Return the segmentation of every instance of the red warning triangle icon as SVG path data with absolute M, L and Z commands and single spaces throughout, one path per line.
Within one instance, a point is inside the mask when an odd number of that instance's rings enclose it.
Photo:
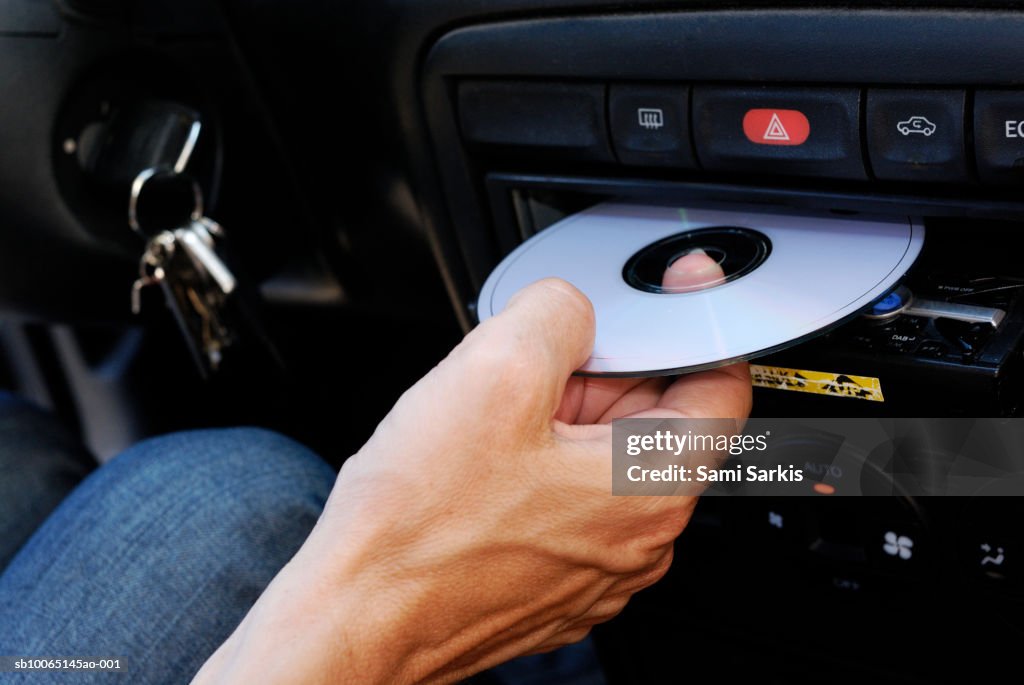
M 747 111 L 742 120 L 743 133 L 750 142 L 760 145 L 783 146 L 797 146 L 806 142 L 810 134 L 810 123 L 807 117 L 799 110 L 756 108 Z
M 769 123 L 763 135 L 763 139 L 767 141 L 789 141 L 790 137 L 782 123 L 777 113 L 773 113 Z

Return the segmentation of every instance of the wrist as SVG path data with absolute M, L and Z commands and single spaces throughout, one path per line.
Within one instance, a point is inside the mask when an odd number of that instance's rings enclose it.
M 372 567 L 372 548 L 354 541 L 330 545 L 321 544 L 322 538 L 335 537 L 319 525 L 306 543 L 271 583 L 227 641 L 209 659 L 193 683 L 331 683 L 344 682 L 381 683 L 414 682 L 406 668 L 414 651 L 404 637 L 409 632 L 402 615 L 403 604 L 394 588 L 379 587 L 381 571 Z

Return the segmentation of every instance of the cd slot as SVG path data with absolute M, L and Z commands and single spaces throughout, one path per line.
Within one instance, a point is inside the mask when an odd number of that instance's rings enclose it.
M 759 415 L 938 416 L 1019 415 L 1024 379 L 1021 363 L 1024 333 L 1024 268 L 1007 248 L 1024 225 L 1022 210 L 1014 204 L 976 206 L 952 198 L 926 199 L 909 196 L 883 196 L 803 191 L 793 188 L 754 188 L 614 179 L 491 174 L 486 182 L 496 239 L 504 255 L 524 241 L 575 214 L 607 201 L 730 211 L 740 206 L 768 214 L 791 213 L 850 219 L 869 216 L 920 217 L 928 233 L 920 257 L 899 282 L 918 303 L 887 317 L 853 316 L 819 336 L 754 360 L 756 411 Z M 786 304 L 776 302 L 779 317 L 786 316 Z M 962 313 L 988 312 L 985 320 Z M 584 261 L 589 257 L 577 253 L 571 258 Z
M 1024 202 L 1005 200 L 977 200 L 951 191 L 938 195 L 854 192 L 827 182 L 809 179 L 794 183 L 781 182 L 771 186 L 704 182 L 676 181 L 636 176 L 619 178 L 504 172 L 486 174 L 485 186 L 492 211 L 493 223 L 501 250 L 507 252 L 535 231 L 537 226 L 543 227 L 571 213 L 605 200 L 658 204 L 700 205 L 727 208 L 738 204 L 763 206 L 767 211 L 808 210 L 840 215 L 861 214 L 1003 221 L 1012 230 L 1012 222 L 1024 223 Z

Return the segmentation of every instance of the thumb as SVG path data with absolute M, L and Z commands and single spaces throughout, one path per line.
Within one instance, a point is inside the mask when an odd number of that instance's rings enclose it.
M 498 384 L 499 390 L 514 394 L 533 403 L 545 420 L 549 422 L 560 403 L 567 379 L 577 369 L 584 364 L 592 351 L 595 328 L 593 307 L 585 295 L 569 283 L 559 279 L 549 278 L 531 284 L 514 295 L 501 313 L 484 322 L 468 335 L 449 358 L 455 368 L 473 370 L 468 382 L 488 390 Z
M 548 278 L 528 286 L 513 297 L 502 312 L 478 325 L 428 374 L 406 391 L 383 420 L 367 445 L 377 444 L 376 453 L 401 455 L 393 459 L 417 458 L 456 445 L 455 454 L 473 454 L 550 436 L 554 416 L 570 374 L 588 359 L 594 336 L 594 312 L 588 299 L 568 282 Z M 422 449 L 413 451 L 393 441 L 408 440 L 413 435 Z
M 679 257 L 670 264 L 663 275 L 662 286 L 666 292 L 687 292 L 703 289 L 724 282 L 724 274 L 721 266 L 702 249 L 697 248 Z

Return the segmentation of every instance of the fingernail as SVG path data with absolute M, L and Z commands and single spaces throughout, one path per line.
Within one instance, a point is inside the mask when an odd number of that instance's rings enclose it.
M 719 266 L 702 248 L 696 248 L 677 259 L 669 265 L 669 270 L 675 273 L 680 274 L 694 275 L 708 273 L 720 270 Z M 694 262 L 698 263 L 696 266 Z

